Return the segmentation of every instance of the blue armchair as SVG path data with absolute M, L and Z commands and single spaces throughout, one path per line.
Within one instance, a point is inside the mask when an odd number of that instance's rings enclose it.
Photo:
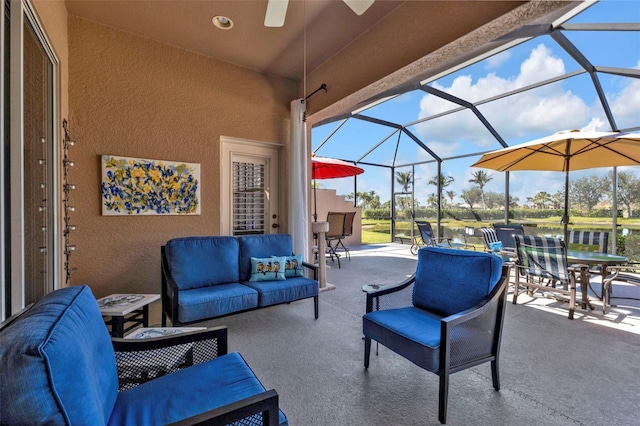
M 435 373 L 440 377 L 439 390 L 439 422 L 446 423 L 449 380 L 450 374 L 487 362 L 491 362 L 493 386 L 499 391 L 499 356 L 507 289 L 508 268 L 502 266 L 502 259 L 492 254 L 441 248 L 426 247 L 418 251 L 418 261 L 416 273 L 404 282 L 388 287 L 364 286 L 367 293 L 366 313 L 363 318 L 363 331 L 365 338 L 364 368 L 369 368 L 371 341 L 376 341 L 428 371 Z
M 240 354 L 227 352 L 227 329 L 222 327 L 145 340 L 110 338 L 90 287 L 82 285 L 60 289 L 48 294 L 29 307 L 0 325 L 0 424 L 104 425 L 217 424 L 288 425 L 287 418 L 279 408 L 276 390 L 266 390 Z

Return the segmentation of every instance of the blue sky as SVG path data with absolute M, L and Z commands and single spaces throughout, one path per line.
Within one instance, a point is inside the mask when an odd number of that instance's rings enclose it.
M 512 145 L 568 129 L 607 131 L 611 130 L 588 73 L 478 106 L 480 111 L 508 144 Z M 472 102 L 490 98 L 541 81 L 582 69 L 549 35 L 533 39 L 430 83 L 432 87 Z M 397 165 L 433 160 L 406 135 L 392 134 L 393 129 L 350 118 L 318 151 L 317 155 L 389 165 L 395 160 Z M 410 130 L 441 158 L 481 153 L 502 147 L 470 111 L 465 110 L 410 126 Z M 563 32 L 595 66 L 640 69 L 640 32 L 601 32 Z M 455 105 L 422 91 L 413 91 L 366 110 L 362 114 L 406 125 L 421 118 L 451 110 Z M 640 126 L 640 79 L 598 73 L 618 127 L 624 129 Z M 574 23 L 640 23 L 640 0 L 610 0 L 597 3 L 567 22 Z M 510 179 L 510 192 L 522 202 L 539 191 L 545 191 L 552 194 L 563 189 L 563 172 L 512 172 Z M 357 178 L 358 191 L 376 191 L 383 202 L 390 199 L 390 169 L 361 165 L 366 172 Z M 458 196 L 455 201 L 460 202 L 459 193 L 473 185 L 468 182 L 472 173 L 480 169 L 468 167 L 479 158 L 475 157 L 445 160 L 442 168 L 443 174 L 454 177 L 454 183 L 446 190 L 453 190 Z M 427 182 L 437 174 L 436 163 L 415 165 L 415 195 L 423 206 L 435 187 Z M 320 187 L 336 189 L 339 194 L 353 193 L 353 179 L 320 180 Z M 312 151 L 340 125 L 336 122 L 312 129 Z M 504 192 L 504 173 L 487 171 L 494 177 L 484 191 Z M 571 179 L 593 174 L 608 174 L 609 168 L 571 173 Z M 640 167 L 630 169 L 640 176 Z M 411 171 L 411 168 L 396 168 L 396 171 Z

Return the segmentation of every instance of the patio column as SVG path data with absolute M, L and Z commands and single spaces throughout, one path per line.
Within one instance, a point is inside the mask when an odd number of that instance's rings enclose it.
M 312 222 L 312 232 L 317 235 L 318 247 L 317 245 L 318 255 L 318 278 L 320 291 L 328 290 L 336 287 L 327 284 L 326 279 L 326 244 L 325 235 L 329 228 L 329 223 L 325 221 L 323 222 Z

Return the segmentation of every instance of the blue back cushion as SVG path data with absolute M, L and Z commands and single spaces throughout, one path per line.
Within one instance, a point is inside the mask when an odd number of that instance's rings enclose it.
M 427 247 L 419 250 L 416 277 L 413 293 L 413 306 L 446 316 L 451 315 L 472 307 L 479 303 L 484 297 L 488 295 L 498 282 L 501 275 L 502 260 L 498 257 L 489 253 L 461 250 Z
M 0 385 L 0 424 L 107 424 L 117 397 L 118 384 L 115 357 L 110 337 L 91 290 L 86 286 L 74 286 L 55 291 L 45 296 L 22 315 L 0 332 Z
M 169 240 L 165 246 L 165 253 L 171 274 L 179 289 L 183 290 L 188 289 L 200 288 L 213 285 L 239 282 L 238 270 L 239 252 L 238 240 L 234 237 L 216 236 L 214 237 L 194 237 L 180 238 Z
M 292 246 L 290 234 L 270 234 L 268 235 L 259 235 L 238 237 L 240 248 L 240 282 L 244 282 L 249 281 L 251 274 L 251 257 L 260 258 L 266 258 L 272 256 L 288 256 L 292 255 Z

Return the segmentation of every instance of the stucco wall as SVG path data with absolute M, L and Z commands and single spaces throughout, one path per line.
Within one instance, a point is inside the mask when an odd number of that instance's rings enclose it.
M 68 16 L 69 47 L 69 127 L 76 144 L 69 155 L 76 163 L 70 178 L 78 187 L 71 195 L 76 210 L 72 218 L 78 229 L 72 236 L 77 249 L 72 259 L 72 266 L 78 269 L 71 279 L 73 284 L 88 283 L 97 297 L 123 292 L 156 293 L 160 292 L 160 246 L 173 237 L 219 234 L 220 216 L 220 135 L 284 144 L 281 154 L 281 192 L 286 195 L 286 149 L 289 131 L 289 101 L 295 97 L 296 87 L 292 82 L 273 78 L 75 17 Z M 101 215 L 101 170 L 100 157 L 104 154 L 152 159 L 201 163 L 201 214 L 197 216 L 143 216 L 117 217 Z M 286 212 L 286 196 L 281 196 L 281 212 Z M 158 307 L 151 321 L 158 320 Z

